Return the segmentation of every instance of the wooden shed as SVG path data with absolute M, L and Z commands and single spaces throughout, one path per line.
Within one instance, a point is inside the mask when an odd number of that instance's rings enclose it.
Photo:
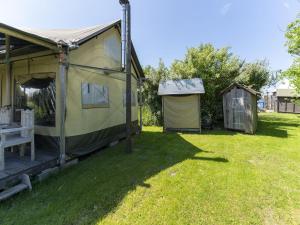
M 243 85 L 236 83 L 234 83 L 228 87 L 221 92 L 223 99 L 224 128 L 228 129 L 242 131 L 246 133 L 253 134 L 256 132 L 258 116 L 257 115 L 257 103 L 258 97 L 260 93 L 250 88 Z
M 200 94 L 204 94 L 204 89 L 202 79 L 198 78 L 193 79 L 171 80 L 164 81 L 160 83 L 159 87 L 158 94 L 162 96 L 163 123 L 164 131 L 190 131 L 201 132 L 201 111 Z
M 299 114 L 300 112 L 300 106 L 295 103 L 295 101 L 300 100 L 300 96 L 296 91 L 295 89 L 277 89 L 276 92 L 276 97 L 277 101 L 274 101 L 274 105 L 275 111 L 279 112 L 280 113 L 292 113 Z

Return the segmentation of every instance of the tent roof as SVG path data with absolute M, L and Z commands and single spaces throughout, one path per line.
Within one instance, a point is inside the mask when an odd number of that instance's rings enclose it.
M 114 27 L 121 28 L 121 20 L 117 20 L 110 23 L 102 25 L 97 25 L 95 26 L 76 29 L 22 29 L 14 27 L 1 23 L 0 23 L 0 51 L 3 51 L 5 48 L 1 49 L 1 43 L 4 44 L 5 34 L 1 32 L 1 30 L 12 32 L 26 36 L 39 41 L 42 41 L 49 44 L 49 46 L 57 47 L 58 43 L 67 46 L 73 46 L 80 45 L 93 38 Z M 138 70 L 142 77 L 144 77 L 144 73 L 137 56 L 137 55 L 134 47 L 132 43 L 132 56 L 136 64 Z M 24 43 L 28 45 L 28 42 L 25 42 L 20 39 L 14 38 L 11 44 L 16 46 Z M 39 49 L 35 50 L 38 51 Z
M 295 89 L 277 89 L 276 92 L 277 97 L 300 97 L 299 93 L 298 95 Z
M 194 78 L 192 79 L 170 80 L 163 81 L 159 84 L 158 95 L 178 95 L 197 94 L 201 94 L 205 93 L 205 92 L 202 79 L 198 78 Z
M 223 94 L 235 87 L 238 87 L 245 90 L 254 95 L 261 95 L 260 92 L 258 92 L 251 88 L 247 86 L 237 83 L 232 83 L 232 84 L 223 90 L 222 89 L 221 94 Z
M 59 44 L 57 43 L 68 45 L 80 44 L 96 36 L 113 27 L 121 24 L 121 20 L 117 20 L 107 24 L 75 29 L 30 29 L 32 28 L 23 29 L 14 27 L 1 23 L 0 24 L 0 28 L 20 33 L 37 39 L 42 40 L 51 44 Z M 0 35 L 0 37 L 3 36 L 4 38 L 4 35 Z
M 89 27 L 74 29 L 23 29 L 23 31 L 52 41 L 56 43 L 61 43 L 61 42 L 65 43 L 69 45 L 76 44 L 80 44 L 85 41 L 103 32 L 120 23 L 120 20 L 119 20 L 109 23 L 110 24 L 98 25 Z

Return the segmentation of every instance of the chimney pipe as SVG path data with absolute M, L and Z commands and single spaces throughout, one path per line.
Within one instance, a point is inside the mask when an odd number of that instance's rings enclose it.
M 125 43 L 124 44 L 125 49 L 125 53 L 123 57 L 124 59 L 126 75 L 126 152 L 130 153 L 131 151 L 132 153 L 132 142 L 131 137 L 132 133 L 131 120 L 132 113 L 131 112 L 131 11 L 130 4 L 128 0 L 121 0 L 119 1 L 123 8 L 123 25 L 122 34 L 124 34 Z

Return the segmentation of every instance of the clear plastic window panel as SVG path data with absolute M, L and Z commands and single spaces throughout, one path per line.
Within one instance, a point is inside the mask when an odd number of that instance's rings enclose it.
M 108 88 L 107 86 L 94 84 L 88 83 L 82 83 L 82 103 L 83 107 L 108 107 L 109 105 L 109 97 Z
M 55 126 L 56 102 L 56 93 L 55 80 L 51 78 L 44 79 L 32 79 L 23 84 L 16 84 L 16 109 L 24 109 L 28 108 L 30 109 L 34 109 L 35 125 L 45 126 L 49 126 L 51 127 Z

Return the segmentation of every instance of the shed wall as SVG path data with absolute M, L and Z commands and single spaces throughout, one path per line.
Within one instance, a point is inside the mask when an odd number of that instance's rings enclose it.
M 224 126 L 225 128 L 234 130 L 243 131 L 247 133 L 254 133 L 256 129 L 257 123 L 257 101 L 256 96 L 245 90 L 241 88 L 234 87 L 223 94 L 223 104 Z
M 200 107 L 199 103 L 200 103 L 199 95 L 190 95 L 186 96 L 163 96 L 164 123 L 164 129 L 200 129 L 201 125 L 200 122 Z

